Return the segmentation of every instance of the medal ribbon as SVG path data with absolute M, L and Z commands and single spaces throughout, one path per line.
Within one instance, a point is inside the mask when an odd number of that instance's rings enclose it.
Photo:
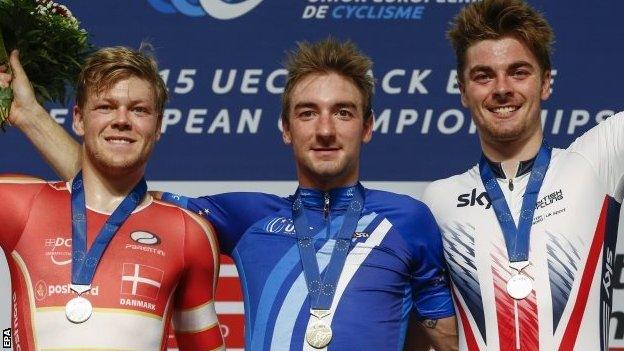
M 523 196 L 523 200 L 519 220 L 519 226 L 516 225 L 503 193 L 485 156 L 486 155 L 482 155 L 479 165 L 481 179 L 492 204 L 495 213 L 504 235 L 509 261 L 514 262 L 528 261 L 529 250 L 530 234 L 537 198 L 539 192 L 549 165 L 551 156 L 551 148 L 544 142 L 543 142 L 533 165 L 527 187 Z
M 86 205 L 82 172 L 80 171 L 73 180 L 72 187 L 71 201 L 72 219 L 72 284 L 85 285 L 90 285 L 93 279 L 94 274 L 104 252 L 117 231 L 142 200 L 147 192 L 147 185 L 145 179 L 142 178 L 111 215 L 101 229 L 90 249 L 87 252 L 87 238 Z
M 337 282 L 344 266 L 351 241 L 352 236 L 357 226 L 363 208 L 364 190 L 360 183 L 353 188 L 353 197 L 349 203 L 341 229 L 336 237 L 336 242 L 330 260 L 323 277 L 320 274 L 313 241 L 314 233 L 310 228 L 304 212 L 303 204 L 299 190 L 297 191 L 293 205 L 293 217 L 304 274 L 308 288 L 312 310 L 330 310 Z

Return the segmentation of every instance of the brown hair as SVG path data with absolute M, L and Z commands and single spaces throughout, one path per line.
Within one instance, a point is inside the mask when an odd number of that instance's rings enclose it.
M 358 49 L 356 45 L 349 41 L 341 42 L 331 36 L 326 39 L 311 43 L 306 41 L 297 43 L 297 49 L 288 53 L 284 65 L 288 72 L 285 89 L 282 95 L 282 109 L 281 116 L 283 124 L 288 122 L 291 95 L 294 88 L 303 78 L 311 74 L 326 73 L 332 72 L 351 79 L 362 95 L 364 119 L 365 121 L 372 116 L 372 104 L 374 80 L 368 73 L 372 66 L 372 61 Z
M 526 44 L 537 59 L 542 70 L 547 71 L 551 69 L 551 63 L 550 58 L 554 36 L 551 27 L 542 15 L 522 0 L 485 0 L 465 6 L 454 19 L 447 33 L 447 37 L 450 41 L 456 54 L 458 74 L 459 80 L 463 80 L 463 71 L 465 67 L 465 57 L 467 49 L 478 41 L 490 39 L 499 39 L 506 36 L 513 36 Z
M 148 81 L 152 86 L 156 111 L 159 119 L 162 118 L 165 104 L 168 98 L 166 87 L 158 72 L 157 64 L 151 52 L 150 44 L 142 44 L 140 49 L 136 50 L 126 47 L 111 47 L 100 49 L 88 57 L 79 75 L 76 90 L 76 104 L 82 109 L 90 92 L 101 93 L 109 89 L 120 80 L 133 76 Z

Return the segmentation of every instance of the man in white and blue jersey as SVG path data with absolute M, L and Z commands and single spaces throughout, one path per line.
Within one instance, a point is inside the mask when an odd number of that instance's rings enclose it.
M 440 232 L 429 209 L 424 204 L 407 196 L 367 189 L 358 182 L 360 148 L 372 138 L 372 110 L 373 80 L 367 73 L 373 63 L 352 44 L 329 39 L 314 43 L 301 43 L 287 59 L 288 78 L 283 97 L 282 116 L 284 142 L 293 148 L 299 185 L 294 195 L 286 198 L 260 193 L 230 193 L 192 199 L 165 193 L 163 198 L 202 214 L 214 224 L 219 235 L 221 250 L 232 257 L 236 263 L 245 296 L 246 350 L 403 350 L 410 314 L 422 322 L 433 345 L 439 350 L 455 350 L 457 346 L 456 320 L 445 270 Z M 74 175 L 69 161 L 67 166 L 57 162 L 55 168 L 66 176 Z
M 456 53 L 462 104 L 469 109 L 478 131 L 483 153 L 479 162 L 463 173 L 431 183 L 423 196 L 440 225 L 459 319 L 460 351 L 531 351 L 548 350 L 571 351 L 608 351 L 609 324 L 613 295 L 612 277 L 620 209 L 624 193 L 624 113 L 615 114 L 581 136 L 566 149 L 551 148 L 544 139 L 540 115 L 542 101 L 551 95 L 551 48 L 554 33 L 545 18 L 523 0 L 484 0 L 465 6 L 453 21 L 448 36 Z

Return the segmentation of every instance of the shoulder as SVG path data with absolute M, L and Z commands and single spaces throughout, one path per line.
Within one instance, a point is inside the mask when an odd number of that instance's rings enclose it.
M 196 223 L 201 226 L 208 225 L 208 229 L 211 230 L 212 229 L 209 222 L 199 214 L 184 208 L 180 207 L 179 205 L 170 203 L 165 201 L 153 198 L 150 207 L 154 210 L 159 212 L 159 215 L 166 216 L 170 217 L 171 220 L 175 220 L 184 221 L 192 223 Z
M 421 200 L 431 207 L 437 202 L 436 200 L 458 190 L 474 186 L 474 184 L 480 182 L 480 177 L 478 169 L 476 165 L 462 173 L 445 178 L 436 180 L 430 183 L 425 189 Z
M 43 189 L 58 190 L 67 190 L 67 182 L 48 182 L 40 178 L 19 174 L 0 174 L 0 190 L 4 196 L 13 193 L 21 197 L 28 197 L 40 193 Z
M 0 184 L 46 184 L 47 182 L 39 178 L 27 175 L 20 174 L 2 173 L 0 176 Z
M 385 218 L 400 232 L 405 234 L 417 232 L 429 231 L 437 227 L 435 220 L 428 206 L 424 203 L 407 195 L 398 194 L 390 192 L 377 190 L 369 190 L 367 193 L 365 208 L 368 211 L 377 213 Z
M 387 191 L 371 189 L 367 189 L 365 203 L 366 207 L 372 210 L 384 212 L 395 212 L 407 214 L 412 214 L 428 210 L 427 206 L 422 202 L 408 195 L 400 194 Z
M 218 241 L 216 237 L 215 231 L 211 223 L 202 216 L 191 211 L 163 201 L 154 199 L 152 204 L 161 211 L 161 215 L 170 217 L 171 225 L 175 225 L 176 222 L 180 224 L 185 236 L 191 243 L 198 242 L 195 240 L 204 240 L 201 238 L 206 238 L 214 251 L 218 246 Z

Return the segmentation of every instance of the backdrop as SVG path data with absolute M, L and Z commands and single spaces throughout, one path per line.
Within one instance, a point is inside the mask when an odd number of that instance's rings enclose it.
M 97 46 L 128 45 L 136 47 L 145 39 L 153 44 L 171 96 L 164 118 L 162 138 L 148 168 L 150 187 L 197 195 L 233 190 L 256 190 L 287 194 L 295 189 L 295 171 L 290 150 L 282 144 L 278 123 L 285 72 L 281 67 L 284 52 L 301 40 L 317 40 L 330 35 L 355 42 L 376 61 L 372 73 L 377 82 L 374 110 L 376 115 L 374 139 L 363 150 L 362 177 L 368 185 L 419 196 L 428 181 L 463 171 L 478 160 L 479 146 L 468 112 L 461 107 L 455 82 L 454 57 L 444 35 L 449 21 L 468 0 L 120 0 L 94 1 L 64 0 L 80 20 Z M 576 137 L 623 106 L 620 81 L 624 74 L 622 63 L 624 28 L 621 18 L 624 2 L 618 0 L 586 1 L 581 0 L 559 1 L 529 1 L 544 13 L 556 32 L 553 96 L 543 106 L 542 115 L 546 137 L 555 146 L 565 147 Z M 235 268 L 227 259 L 222 266 L 217 305 L 229 349 L 242 349 L 242 302 Z M 0 171 L 27 173 L 53 179 L 54 175 L 19 132 L 11 130 L 0 136 L 1 147 L 4 151 Z M 624 255 L 617 256 L 615 304 L 611 330 L 612 346 L 624 348 Z M 0 256 L 0 329 L 9 327 L 9 289 L 5 263 Z M 71 123 L 71 106 L 48 106 L 52 115 L 69 131 Z

